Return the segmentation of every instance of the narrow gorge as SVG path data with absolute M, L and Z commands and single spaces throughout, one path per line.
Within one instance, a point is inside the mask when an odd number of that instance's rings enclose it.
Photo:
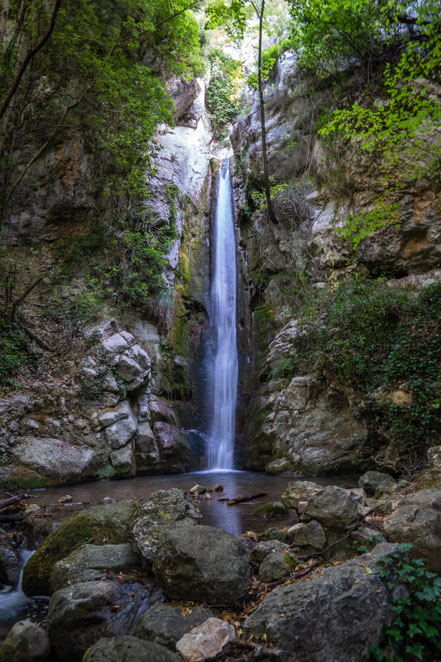
M 319 662 L 432 662 L 441 657 L 441 72 L 439 2 L 346 0 L 199 0 L 116 0 L 4 0 L 0 22 L 0 662 L 202 662 L 206 661 Z

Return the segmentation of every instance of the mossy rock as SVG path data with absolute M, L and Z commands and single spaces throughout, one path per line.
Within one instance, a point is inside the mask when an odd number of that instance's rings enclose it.
M 14 662 L 19 659 L 16 654 L 16 650 L 14 646 L 9 643 L 0 643 L 0 662 Z
M 262 516 L 266 519 L 281 518 L 286 517 L 290 515 L 291 511 L 284 506 L 282 502 L 271 502 L 262 505 L 255 509 L 255 514 Z
M 27 595 L 49 594 L 49 580 L 51 572 L 56 562 L 68 556 L 81 545 L 88 543 L 98 545 L 127 543 L 131 537 L 136 516 L 140 508 L 139 504 L 134 501 L 123 501 L 112 504 L 94 507 L 74 515 L 56 529 L 45 539 L 36 552 L 29 560 L 24 569 L 23 578 L 23 589 Z

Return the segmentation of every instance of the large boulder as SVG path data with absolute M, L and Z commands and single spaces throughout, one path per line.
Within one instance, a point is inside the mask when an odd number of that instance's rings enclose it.
M 15 586 L 18 580 L 20 572 L 21 563 L 19 555 L 16 549 L 13 545 L 7 533 L 2 529 L 0 529 L 0 583 L 4 583 L 10 585 Z
M 53 568 L 50 577 L 50 590 L 54 592 L 71 584 L 87 581 L 98 580 L 112 573 L 132 570 L 139 566 L 140 560 L 130 544 L 110 544 L 101 546 L 88 544 L 77 549 L 67 557 L 57 562 Z
M 152 564 L 155 558 L 159 538 L 162 531 L 173 527 L 178 522 L 192 526 L 198 523 L 202 516 L 196 504 L 181 490 L 173 488 L 167 491 L 161 490 L 156 492 L 151 495 L 148 502 L 139 510 L 133 532 L 134 539 L 139 551 L 148 564 Z
M 87 651 L 82 662 L 182 662 L 182 659 L 175 653 L 162 646 L 155 643 L 144 641 L 132 636 L 123 636 L 115 638 L 102 638 Z
M 16 465 L 9 480 L 11 484 L 16 483 L 24 487 L 40 487 L 77 482 L 94 475 L 97 463 L 97 457 L 93 450 L 84 446 L 76 446 L 55 438 L 39 438 L 30 436 L 17 439 L 12 450 L 12 455 Z
M 28 620 L 23 620 L 14 624 L 6 639 L 6 643 L 14 647 L 18 659 L 22 662 L 45 662 L 49 657 L 51 649 L 49 638 L 45 630 L 36 624 Z
M 295 561 L 289 556 L 287 552 L 274 551 L 266 555 L 259 568 L 259 575 L 263 582 L 270 582 L 281 578 L 288 575 L 295 565 Z
M 420 557 L 424 559 L 429 567 L 437 572 L 441 572 L 441 490 L 427 489 L 405 497 L 399 501 L 397 509 L 384 521 L 384 530 L 389 540 L 396 542 L 406 542 L 414 544 L 411 553 L 414 557 Z
M 52 569 L 56 562 L 68 556 L 78 547 L 86 543 L 92 543 L 98 545 L 126 543 L 130 540 L 135 519 L 140 507 L 135 501 L 122 501 L 113 504 L 95 507 L 75 514 L 50 533 L 27 563 L 24 569 L 23 580 L 23 588 L 28 595 L 43 594 L 49 594 L 49 580 Z
M 244 624 L 245 633 L 259 638 L 263 637 L 283 651 L 282 659 L 286 662 L 349 662 L 370 660 L 370 647 L 378 645 L 383 638 L 383 626 L 390 622 L 394 614 L 389 600 L 386 586 L 380 578 L 381 558 L 390 554 L 397 548 L 393 545 L 383 544 L 376 547 L 371 553 L 337 566 L 328 568 L 317 578 L 277 588 L 270 593 Z
M 120 582 L 100 580 L 75 584 L 56 591 L 50 598 L 47 624 L 50 641 L 59 659 L 65 662 L 79 662 L 88 648 L 102 637 L 132 634 L 140 614 L 149 605 L 149 592 L 139 584 L 126 586 Z
M 204 607 L 195 607 L 184 609 L 179 605 L 167 603 L 163 603 L 151 607 L 144 612 L 137 624 L 134 635 L 141 639 L 154 642 L 175 650 L 176 644 L 178 640 L 191 630 L 213 616 L 213 613 L 208 609 Z
M 291 481 L 288 485 L 281 498 L 283 505 L 287 508 L 296 509 L 300 511 L 304 510 L 310 498 L 315 494 L 322 489 L 320 485 L 309 481 Z
M 358 498 L 353 492 L 349 492 L 342 488 L 335 486 L 328 486 L 313 494 L 309 500 L 304 512 L 309 517 L 317 520 L 326 527 L 331 528 L 342 529 L 356 520 L 358 516 Z
M 322 527 L 318 522 L 313 520 L 313 521 L 306 523 L 298 523 L 288 529 L 288 534 L 294 546 L 312 548 L 319 550 L 323 549 L 326 543 L 326 534 Z
M 250 567 L 244 542 L 238 537 L 210 526 L 198 526 L 196 530 L 188 525 L 178 523 L 175 527 L 163 531 L 160 537 L 156 555 L 153 566 L 153 571 L 157 580 L 169 598 L 181 600 L 204 601 L 209 604 L 229 605 L 239 599 L 247 589 L 250 579 Z
M 397 483 L 393 477 L 386 473 L 375 471 L 368 471 L 361 476 L 358 482 L 359 486 L 364 489 L 364 490 L 368 496 L 374 496 L 378 498 L 385 494 L 391 494 L 397 489 Z

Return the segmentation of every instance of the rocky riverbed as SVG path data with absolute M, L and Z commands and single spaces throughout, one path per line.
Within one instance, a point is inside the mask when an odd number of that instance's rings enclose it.
M 358 487 L 348 488 L 302 480 L 288 480 L 279 498 L 260 506 L 260 514 L 267 526 L 259 533 L 247 530 L 238 536 L 202 522 L 202 506 L 208 501 L 224 498 L 222 492 L 208 491 L 202 481 L 191 492 L 175 488 L 153 492 L 144 502 L 133 499 L 107 503 L 78 511 L 49 532 L 24 567 L 23 590 L 27 595 L 49 595 L 48 615 L 39 624 L 28 619 L 14 624 L 0 650 L 1 660 L 133 661 L 278 660 L 289 662 L 348 662 L 371 659 L 371 646 L 382 646 L 385 627 L 395 618 L 390 583 L 384 579 L 384 568 L 399 563 L 400 543 L 413 541 L 412 556 L 423 559 L 429 569 L 440 572 L 441 518 L 441 491 L 428 489 L 412 493 L 410 485 L 374 471 L 361 476 Z M 17 583 L 20 564 L 15 546 L 5 532 L 1 540 L 0 570 L 5 584 Z M 392 589 L 401 596 L 412 596 L 412 588 L 398 572 Z

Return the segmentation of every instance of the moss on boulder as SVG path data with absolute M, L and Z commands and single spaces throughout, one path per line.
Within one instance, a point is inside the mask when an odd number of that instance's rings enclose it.
M 73 550 L 86 543 L 91 543 L 97 545 L 125 543 L 130 539 L 136 516 L 140 507 L 136 501 L 122 501 L 110 505 L 94 507 L 74 515 L 56 529 L 45 539 L 36 552 L 29 560 L 25 567 L 23 577 L 23 589 L 28 595 L 49 594 L 49 580 L 51 572 L 56 562 L 70 555 Z

